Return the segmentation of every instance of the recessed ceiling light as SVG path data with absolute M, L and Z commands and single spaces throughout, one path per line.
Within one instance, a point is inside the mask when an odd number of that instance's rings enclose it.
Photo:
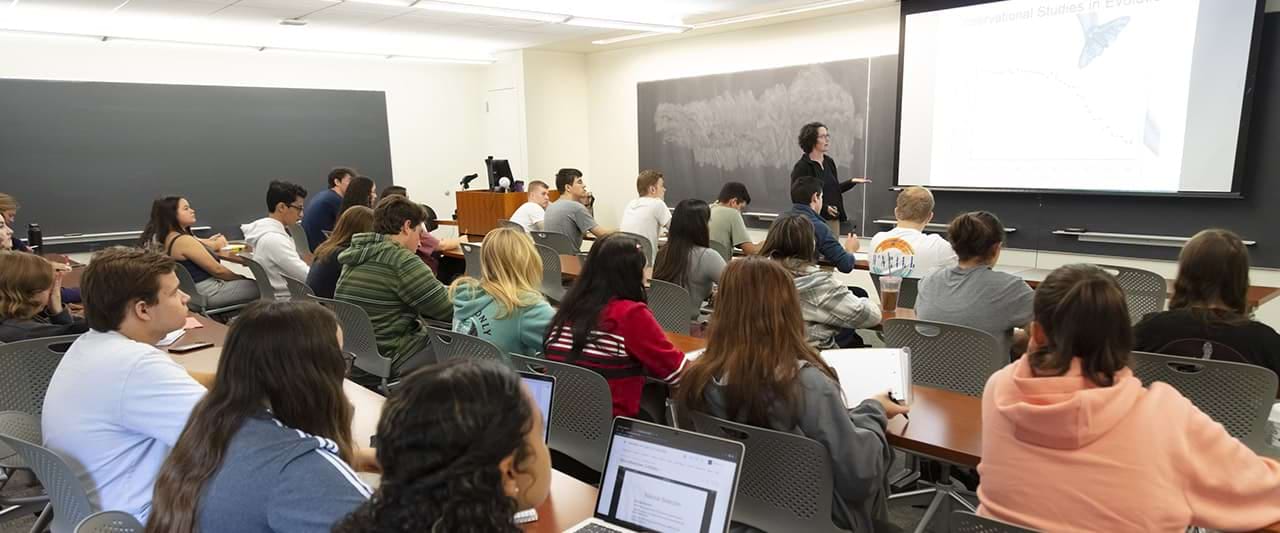
M 279 21 L 279 24 L 283 26 L 296 27 L 300 27 L 305 26 L 309 23 L 307 20 L 295 18 L 289 18 L 287 19 L 283 19 Z
M 435 11 L 480 15 L 529 20 L 550 23 L 562 23 L 569 19 L 570 15 L 485 6 L 435 0 L 422 0 L 415 3 L 412 7 Z
M 865 0 L 829 0 L 821 2 L 772 10 L 762 12 L 706 21 L 692 24 L 687 28 L 695 30 L 725 25 L 741 23 L 806 12 L 843 6 L 862 2 Z M 604 45 L 657 36 L 668 32 L 640 29 L 645 32 L 612 38 L 592 41 L 595 45 Z

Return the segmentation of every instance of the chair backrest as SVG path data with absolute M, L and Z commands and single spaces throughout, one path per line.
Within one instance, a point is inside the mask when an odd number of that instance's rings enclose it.
M 914 384 L 945 389 L 976 397 L 981 396 L 987 380 L 995 372 L 1009 363 L 1009 356 L 1001 347 L 1001 343 L 989 333 L 969 327 L 938 322 L 904 319 L 890 319 L 883 324 L 884 341 L 889 348 L 910 348 L 912 380 Z
M 293 240 L 299 257 L 304 258 L 312 252 L 305 230 L 300 223 L 295 223 L 287 228 Z
M 717 241 L 712 240 L 710 243 L 710 248 L 715 251 L 727 262 L 732 259 L 732 248 L 730 245 Z
M 1220 342 L 1210 340 L 1193 338 L 1187 338 L 1173 341 L 1158 349 L 1156 353 L 1178 356 L 1253 364 L 1260 364 L 1260 362 L 1251 361 L 1233 348 Z
M 554 303 L 563 299 L 565 291 L 562 281 L 560 254 L 554 249 L 544 244 L 534 244 L 543 265 L 542 281 L 540 288 L 540 292 Z
M 101 511 L 88 516 L 76 526 L 75 533 L 141 533 L 146 529 L 138 520 L 128 513 L 120 511 Z
M 174 270 L 179 282 L 179 289 L 189 296 L 188 308 L 195 312 L 203 314 L 207 312 L 208 306 L 208 297 L 200 292 L 195 285 L 194 280 L 187 268 L 183 265 L 180 262 Z
M 314 295 L 314 291 L 303 281 L 286 275 L 282 275 L 289 290 L 291 299 L 296 300 L 301 300 Z
M 40 419 L 29 413 L 18 411 L 2 411 L 0 415 L 0 434 L 30 442 L 42 442 L 42 435 Z M 0 468 L 8 469 L 27 468 L 26 463 L 7 445 L 0 443 Z
M 27 441 L 0 434 L 0 441 L 12 448 L 28 465 L 48 494 L 54 512 L 51 530 L 57 533 L 74 531 L 77 524 L 94 511 L 86 492 L 79 479 L 63 459 L 51 450 Z
M 689 292 L 681 286 L 661 280 L 652 279 L 647 294 L 647 304 L 650 310 L 664 331 L 686 335 L 690 333 L 691 318 L 697 314 L 697 308 L 693 303 Z
M 556 251 L 558 255 L 580 255 L 580 250 L 574 246 L 573 242 L 568 236 L 561 233 L 537 230 L 529 231 L 535 243 L 547 246 Z
M 504 354 L 500 348 L 491 342 L 472 335 L 452 331 L 435 327 L 428 327 L 431 337 L 431 343 L 434 347 L 438 360 L 457 358 L 464 358 L 493 361 L 506 365 L 510 365 L 510 359 Z
M 982 517 L 968 511 L 955 511 L 951 513 L 949 533 L 1035 533 L 1035 531 L 992 519 Z
M 245 254 L 243 253 L 238 256 L 249 269 L 260 292 L 259 299 L 266 301 L 275 301 L 275 290 L 271 283 L 269 275 L 264 267 L 258 262 L 252 258 L 251 254 Z
M 589 369 L 570 364 L 511 354 L 512 361 L 517 370 L 541 373 L 556 377 L 555 398 L 552 408 L 550 439 L 549 447 L 565 454 L 598 472 L 603 471 L 608 444 L 612 429 L 612 395 L 607 382 L 601 375 Z
M 1168 295 L 1168 287 L 1167 282 L 1163 277 L 1156 273 L 1140 269 L 1111 265 L 1097 264 L 1096 266 L 1107 271 L 1113 275 L 1124 292 L 1131 322 L 1135 324 L 1148 314 L 1163 311 Z
M 765 531 L 841 532 L 832 522 L 833 485 L 832 468 L 829 453 L 823 444 L 803 436 L 732 422 L 691 410 L 689 414 L 696 432 L 743 442 L 745 450 L 732 520 Z
M 472 243 L 460 243 L 464 255 L 465 265 L 465 272 L 467 276 L 477 279 L 482 279 L 481 254 L 481 245 Z
M 344 350 L 356 355 L 354 366 L 365 372 L 384 379 L 391 378 L 391 359 L 382 356 L 378 350 L 375 331 L 370 319 L 364 309 L 355 304 L 311 295 L 311 299 L 332 310 L 336 315 L 343 332 Z
M 500 227 L 506 227 L 526 231 L 526 229 L 520 224 L 512 221 L 508 219 L 499 219 L 497 226 Z
M 652 266 L 654 261 L 654 255 L 655 251 L 654 244 L 645 236 L 636 233 L 626 232 L 621 232 L 636 239 L 641 242 L 646 261 L 646 266 Z
M 897 304 L 901 308 L 914 309 L 918 294 L 919 278 L 902 278 Z M 871 274 L 872 281 L 883 302 L 882 294 L 880 290 L 880 275 L 876 274 Z
M 1256 450 L 1266 449 L 1268 437 L 1267 419 L 1276 397 L 1277 376 L 1271 369 L 1248 364 L 1198 359 L 1168 355 L 1132 352 L 1134 374 L 1147 386 L 1158 380 L 1173 387 L 1211 418 L 1223 425 L 1230 434 Z
M 41 414 L 45 395 L 51 379 L 67 348 L 77 339 L 79 335 L 69 335 L 16 342 L 0 345 L 0 411 L 18 411 L 37 416 Z

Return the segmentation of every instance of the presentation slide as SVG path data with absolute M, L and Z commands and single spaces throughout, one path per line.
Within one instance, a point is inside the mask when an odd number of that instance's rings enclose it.
M 898 184 L 955 188 L 1037 189 L 1165 193 L 1190 192 L 1231 192 L 1256 5 L 1253 0 L 1012 0 L 905 15 L 904 27 L 902 94 Z
M 616 519 L 656 531 L 679 533 L 709 533 L 710 513 L 708 509 L 714 500 L 714 495 L 706 490 L 624 468 L 619 473 L 618 494 L 614 501 L 612 515 Z

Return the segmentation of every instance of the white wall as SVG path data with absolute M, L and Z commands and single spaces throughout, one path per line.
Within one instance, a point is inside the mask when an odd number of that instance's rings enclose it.
M 408 188 L 414 199 L 431 205 L 446 218 L 456 208 L 452 196 L 445 196 L 462 175 L 482 170 L 481 138 L 485 67 L 404 62 L 322 55 L 298 55 L 200 48 L 112 44 L 64 38 L 0 35 L 0 77 L 38 79 L 328 89 L 377 90 L 386 92 L 388 124 L 394 182 Z M 326 176 L 313 176 L 300 183 L 310 191 L 323 189 Z
M 585 54 L 524 50 L 523 62 L 529 156 L 528 175 L 531 179 L 540 179 L 555 187 L 554 176 L 560 168 L 573 167 L 589 174 L 589 121 L 588 106 L 589 84 L 586 58 Z

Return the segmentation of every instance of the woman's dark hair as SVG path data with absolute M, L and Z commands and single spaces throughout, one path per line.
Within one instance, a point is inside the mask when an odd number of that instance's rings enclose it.
M 403 380 L 384 406 L 378 426 L 377 459 L 383 471 L 381 485 L 373 497 L 334 527 L 335 533 L 369 533 L 390 531 L 480 533 L 522 531 L 511 521 L 518 502 L 504 493 L 499 463 L 514 453 L 514 465 L 522 465 L 536 452 L 527 445 L 527 434 L 534 429 L 534 411 L 514 370 L 486 361 L 453 359 L 415 371 Z
M 199 501 L 208 481 L 223 462 L 229 443 L 248 418 L 271 416 L 289 428 L 334 441 L 343 460 L 351 464 L 353 453 L 351 430 L 353 409 L 342 388 L 347 365 L 337 337 L 338 323 L 334 313 L 313 302 L 259 302 L 250 306 L 232 323 L 217 367 L 217 378 L 209 392 L 195 406 L 182 433 L 157 477 L 147 531 L 153 533 L 191 533 L 197 530 Z
M 375 183 L 372 179 L 364 176 L 359 176 L 352 179 L 349 183 L 342 199 L 339 215 L 344 212 L 349 208 L 355 206 L 363 206 L 372 208 L 374 204 L 372 196 Z
M 1242 240 L 1234 233 L 1224 229 L 1209 229 L 1200 232 L 1184 245 L 1178 259 L 1178 272 L 1169 306 L 1170 310 L 1189 309 L 1201 313 L 1206 320 L 1237 321 L 1247 318 L 1249 313 L 1247 294 L 1249 286 L 1249 257 L 1247 249 Z
M 191 229 L 181 226 L 178 220 L 177 212 L 180 203 L 183 198 L 179 196 L 164 196 L 154 200 L 151 209 L 150 218 L 143 231 L 139 241 L 139 246 L 143 248 L 149 248 L 153 242 L 163 245 L 166 238 L 170 233 L 175 232 L 191 235 Z
M 798 143 L 803 152 L 807 154 L 811 152 L 818 141 L 819 129 L 827 127 L 823 123 L 817 122 L 811 122 L 803 126 L 800 131 L 798 138 Z
M 789 213 L 781 216 L 772 223 L 760 251 L 759 255 L 781 262 L 786 269 L 794 273 L 817 263 L 816 236 L 812 223 L 806 216 L 796 213 Z
M 964 261 L 972 259 L 988 259 L 994 255 L 994 247 L 998 244 L 1003 244 L 1005 240 L 1005 229 L 1001 222 L 996 215 L 986 211 L 977 211 L 960 214 L 950 222 L 948 229 L 948 238 L 959 260 Z
M 691 251 L 696 247 L 710 248 L 709 230 L 710 208 L 705 201 L 697 199 L 686 199 L 677 204 L 670 222 L 667 243 L 661 247 L 655 258 L 653 278 L 687 287 Z
M 1070 369 L 1073 358 L 1080 357 L 1083 376 L 1097 386 L 1106 387 L 1114 385 L 1114 375 L 1127 365 L 1133 345 L 1132 327 L 1124 294 L 1115 278 L 1094 265 L 1076 264 L 1057 268 L 1037 287 L 1033 304 L 1035 323 L 1043 332 L 1046 342 L 1028 355 L 1036 376 L 1061 376 Z
M 581 355 L 583 349 L 592 339 L 592 331 L 596 330 L 600 313 L 612 299 L 617 299 L 646 302 L 643 283 L 645 260 L 642 244 L 636 237 L 622 233 L 613 233 L 595 242 L 586 258 L 579 277 L 566 294 L 548 329 L 549 333 L 543 349 L 556 338 L 562 327 L 569 327 L 573 336 L 571 360 Z

